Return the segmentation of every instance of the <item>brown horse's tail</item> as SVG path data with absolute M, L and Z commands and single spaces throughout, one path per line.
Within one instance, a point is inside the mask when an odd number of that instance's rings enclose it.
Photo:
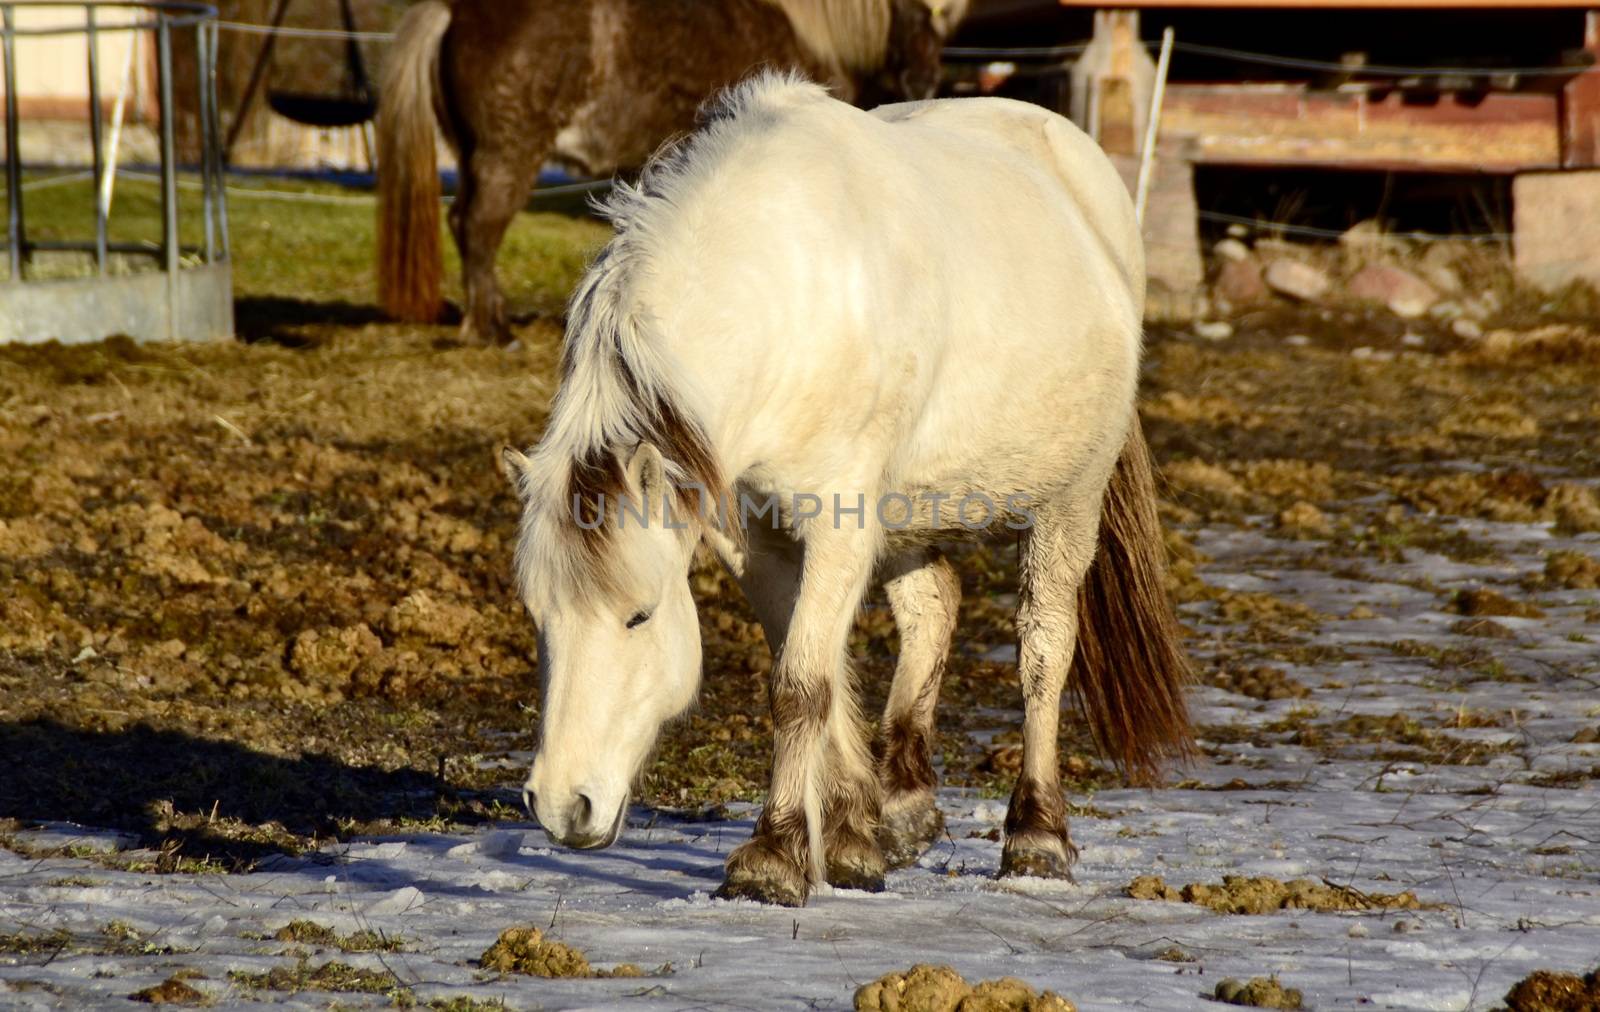
M 1167 552 L 1157 511 L 1154 478 L 1149 452 L 1136 415 L 1103 501 L 1098 552 L 1080 590 L 1078 640 L 1070 680 L 1099 747 L 1137 781 L 1150 780 L 1166 760 L 1186 761 L 1194 752 L 1193 735 L 1184 693 L 1192 674 L 1181 641 L 1181 633 L 1164 585 Z
M 451 19 L 451 8 L 442 0 L 425 0 L 410 7 L 402 18 L 382 72 L 377 137 L 379 159 L 378 248 L 378 286 L 381 305 L 389 317 L 412 322 L 437 322 L 442 312 L 441 282 L 440 209 L 441 192 L 436 155 L 434 96 L 440 45 Z

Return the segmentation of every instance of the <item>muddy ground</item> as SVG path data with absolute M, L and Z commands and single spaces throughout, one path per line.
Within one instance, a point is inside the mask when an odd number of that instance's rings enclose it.
M 405 327 L 376 321 L 361 278 L 339 275 L 361 252 L 338 248 L 325 268 L 246 262 L 287 228 L 272 211 L 235 210 L 242 271 L 239 344 L 191 346 L 0 347 L 0 770 L 0 833 L 58 820 L 131 830 L 164 856 L 162 870 L 240 869 L 322 839 L 399 827 L 515 818 L 506 772 L 485 759 L 530 747 L 538 709 L 533 633 L 507 582 L 517 505 L 492 463 L 497 445 L 535 441 L 552 391 L 561 293 L 600 234 L 594 227 L 526 221 L 512 250 L 558 248 L 562 270 L 512 278 L 530 312 L 512 349 L 462 346 L 453 326 Z M 1267 592 L 1231 590 L 1201 580 L 1188 532 L 1268 516 L 1283 540 L 1315 544 L 1294 563 L 1362 578 L 1350 555 L 1392 562 L 1422 549 L 1465 561 L 1493 560 L 1498 549 L 1441 521 L 1449 516 L 1546 523 L 1565 533 L 1599 532 L 1600 338 L 1581 317 L 1525 299 L 1479 343 L 1363 310 L 1275 309 L 1237 320 L 1237 336 L 1216 344 L 1173 328 L 1153 328 L 1141 409 L 1165 483 L 1178 601 L 1215 603 L 1195 641 L 1203 681 L 1268 701 L 1306 692 L 1275 665 L 1337 658 L 1339 649 L 1305 638 L 1306 607 Z M 761 797 L 769 751 L 763 691 L 769 651 L 730 582 L 708 562 L 696 572 L 707 672 L 700 707 L 669 731 L 638 789 L 645 803 L 684 810 Z M 1016 550 L 1001 543 L 957 548 L 966 598 L 939 714 L 946 779 L 1002 795 L 1021 758 L 1017 735 L 975 733 L 1017 702 L 1009 644 Z M 1543 578 L 1460 599 L 1463 628 L 1477 622 L 1482 651 L 1443 662 L 1494 672 L 1501 616 L 1532 614 L 1544 589 L 1600 585 L 1597 553 L 1552 555 Z M 1396 739 L 1436 763 L 1473 761 L 1469 750 L 1407 723 L 1309 729 L 1307 744 Z M 881 596 L 863 612 L 856 634 L 865 693 L 882 700 L 896 644 Z M 1068 720 L 1062 764 L 1075 798 L 1118 782 Z M 1204 731 L 1208 750 L 1230 741 L 1222 727 Z

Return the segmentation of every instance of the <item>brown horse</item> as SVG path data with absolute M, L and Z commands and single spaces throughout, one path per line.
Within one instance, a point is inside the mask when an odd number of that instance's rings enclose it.
M 697 110 L 709 96 L 762 67 L 797 70 L 860 106 L 931 96 L 938 83 L 941 40 L 966 8 L 965 0 L 545 0 L 511 3 L 501 0 L 422 0 L 404 15 L 384 69 L 378 133 L 380 163 L 377 278 L 383 309 L 397 319 L 431 322 L 441 317 L 440 191 L 434 135 L 435 119 L 458 155 L 461 185 L 448 217 L 463 264 L 466 299 L 462 334 L 486 341 L 508 341 L 510 334 L 493 266 L 511 216 L 525 204 L 540 166 L 553 159 L 594 176 L 639 167 L 663 142 L 694 127 Z

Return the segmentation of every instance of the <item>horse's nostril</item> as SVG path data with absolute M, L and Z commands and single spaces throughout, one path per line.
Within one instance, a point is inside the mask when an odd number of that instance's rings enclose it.
M 594 810 L 592 801 L 588 795 L 580 792 L 577 796 L 577 802 L 574 807 L 572 823 L 575 827 L 586 827 L 589 823 Z
M 535 811 L 535 797 L 532 791 L 525 788 L 522 792 L 522 798 L 526 811 L 532 816 Z

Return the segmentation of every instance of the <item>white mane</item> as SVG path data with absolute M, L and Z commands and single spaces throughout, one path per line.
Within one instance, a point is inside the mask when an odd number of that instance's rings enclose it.
M 515 572 L 525 594 L 548 587 L 581 588 L 605 583 L 605 528 L 587 531 L 575 523 L 574 495 L 586 504 L 602 493 L 611 501 L 623 490 L 622 458 L 642 441 L 656 444 L 668 465 L 669 477 L 690 495 L 724 493 L 726 484 L 704 429 L 695 388 L 665 352 L 650 309 L 637 299 L 637 284 L 671 231 L 684 226 L 693 194 L 703 189 L 729 146 L 772 120 L 769 114 L 798 103 L 827 100 L 824 90 L 796 75 L 767 72 L 725 92 L 706 107 L 704 127 L 681 143 L 663 150 L 648 163 L 636 184 L 620 182 L 596 208 L 614 227 L 614 236 L 587 270 L 569 302 L 560 383 L 544 436 L 531 456 L 532 467 L 519 477 L 525 504 Z
M 783 10 L 803 47 L 817 59 L 853 71 L 871 71 L 883 65 L 892 17 L 889 0 L 764 0 Z

